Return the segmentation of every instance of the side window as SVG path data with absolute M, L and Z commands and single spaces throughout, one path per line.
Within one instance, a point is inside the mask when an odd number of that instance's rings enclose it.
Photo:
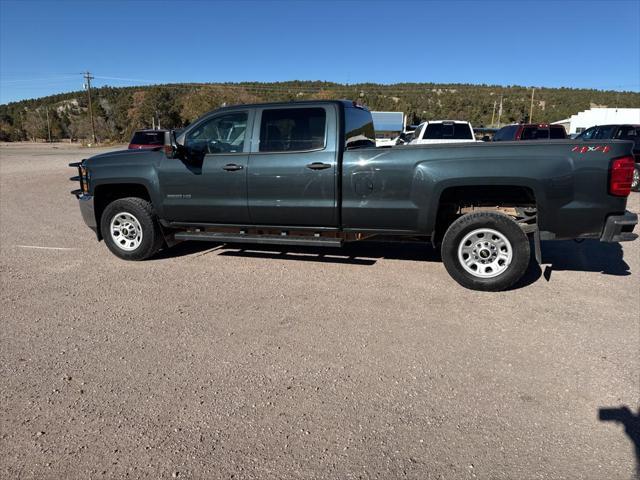
M 263 111 L 260 130 L 260 137 L 259 152 L 267 152 L 303 151 L 318 149 L 325 147 L 326 113 L 325 108 L 292 108 L 288 109 L 272 109 Z
M 591 127 L 580 134 L 580 138 L 584 140 L 588 140 L 592 138 L 595 132 L 597 127 Z
M 621 127 L 616 135 L 616 138 L 624 140 L 629 140 L 634 142 L 634 150 L 640 149 L 640 127 L 628 126 Z
M 597 132 L 591 137 L 594 139 L 609 139 L 612 137 L 615 126 L 609 125 L 608 126 L 604 126 L 598 127 Z
M 633 140 L 631 141 L 637 140 L 637 135 L 636 128 L 632 126 L 621 126 L 615 136 L 616 139 L 629 140 Z
M 185 139 L 185 146 L 190 155 L 201 155 L 221 153 L 234 153 L 243 151 L 247 124 L 247 112 L 237 112 L 215 117 L 203 123 L 193 130 L 188 133 Z

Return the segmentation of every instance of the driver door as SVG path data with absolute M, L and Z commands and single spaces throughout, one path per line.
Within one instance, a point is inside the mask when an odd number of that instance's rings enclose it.
M 206 118 L 187 130 L 184 136 L 184 154 L 182 159 L 164 159 L 160 171 L 160 184 L 163 188 L 164 216 L 170 221 L 190 223 L 249 224 L 247 196 L 247 169 L 249 154 L 248 142 L 251 116 L 249 110 L 223 113 Z

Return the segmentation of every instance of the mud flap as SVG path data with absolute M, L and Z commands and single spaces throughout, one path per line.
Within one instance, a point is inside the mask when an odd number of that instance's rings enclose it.
M 540 265 L 542 264 L 541 243 L 540 236 L 540 232 L 538 228 L 536 228 L 533 233 L 534 250 L 537 263 Z

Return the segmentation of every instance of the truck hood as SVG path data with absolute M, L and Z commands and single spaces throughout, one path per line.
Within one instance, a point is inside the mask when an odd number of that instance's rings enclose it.
M 120 150 L 118 150 L 99 154 L 88 158 L 85 162 L 88 166 L 109 163 L 120 163 L 133 162 L 138 163 L 148 161 L 152 161 L 152 159 L 156 158 L 159 153 L 163 154 L 160 148 L 157 149 Z

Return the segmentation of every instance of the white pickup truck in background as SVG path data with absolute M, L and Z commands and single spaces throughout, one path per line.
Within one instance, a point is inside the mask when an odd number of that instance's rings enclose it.
M 442 120 L 436 121 L 429 121 L 421 123 L 414 132 L 413 139 L 408 143 L 412 145 L 444 143 L 453 143 L 476 142 L 473 129 L 470 123 L 465 121 Z

